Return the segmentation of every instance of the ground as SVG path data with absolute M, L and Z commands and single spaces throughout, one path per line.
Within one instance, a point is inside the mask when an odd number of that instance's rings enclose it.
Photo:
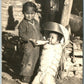
M 12 63 L 9 64 L 7 61 L 3 60 L 2 63 L 2 84 L 23 84 L 17 81 L 18 77 L 18 72 L 19 74 L 18 70 L 19 72 L 19 67 L 17 66 L 16 68 L 16 64 Z M 68 77 L 65 79 L 59 79 L 57 80 L 57 84 L 82 84 L 82 79 L 77 78 L 73 77 Z
M 19 38 L 13 38 L 14 37 L 9 34 L 4 34 L 3 32 L 3 36 L 2 43 L 3 41 L 2 48 L 2 84 L 22 84 L 20 81 L 20 79 L 18 83 L 17 79 L 19 79 L 19 75 L 20 69 L 20 64 L 22 57 L 22 49 L 20 44 L 20 46 L 18 45 L 19 48 L 17 49 L 16 47 L 18 39 Z M 82 84 L 82 79 L 74 77 L 67 77 L 64 79 L 60 79 L 55 82 L 58 84 Z M 78 63 L 78 59 L 80 58 L 76 59 Z M 7 38 L 10 37 L 10 40 Z M 68 61 L 67 64 L 70 64 Z M 77 40 L 76 42 L 78 42 Z M 11 38 L 12 37 L 12 40 Z

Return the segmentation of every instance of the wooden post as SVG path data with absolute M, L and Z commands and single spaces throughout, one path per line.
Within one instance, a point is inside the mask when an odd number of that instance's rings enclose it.
M 66 0 L 64 1 L 64 7 L 62 12 L 61 23 L 62 25 L 66 27 L 69 24 L 70 14 L 71 14 L 71 9 L 72 9 L 73 0 Z M 61 59 L 62 63 L 61 66 L 63 66 L 64 67 L 64 64 L 65 64 L 65 57 L 67 56 L 68 53 L 65 52 L 63 52 L 65 54 L 62 56 L 62 60 Z M 62 79 L 62 78 L 64 78 L 64 69 L 63 70 L 61 70 L 60 78 Z M 70 33 L 70 30 L 69 30 L 69 33 Z M 65 49 L 64 50 L 65 51 Z M 70 29 L 70 28 L 69 28 Z
M 69 24 L 69 20 L 71 12 L 73 1 L 74 0 L 65 0 L 64 5 L 64 6 L 61 19 L 61 23 L 63 26 L 67 26 Z

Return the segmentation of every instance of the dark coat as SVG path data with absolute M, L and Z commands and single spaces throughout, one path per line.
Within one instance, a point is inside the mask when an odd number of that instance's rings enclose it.
M 24 19 L 23 19 L 19 26 L 19 34 L 20 36 L 23 40 L 28 42 L 29 43 L 25 43 L 24 46 L 24 53 L 22 63 L 22 67 L 20 75 L 25 76 L 32 76 L 33 74 L 34 69 L 36 64 L 39 57 L 39 47 L 35 46 L 37 47 L 33 46 L 33 44 L 29 41 L 27 41 L 31 38 L 34 39 L 38 39 L 36 40 L 40 39 L 41 36 L 40 29 L 38 22 L 35 20 L 34 19 L 34 24 L 33 24 L 28 21 Z

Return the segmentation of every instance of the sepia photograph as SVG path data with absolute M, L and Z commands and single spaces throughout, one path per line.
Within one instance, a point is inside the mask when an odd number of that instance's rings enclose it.
M 1 58 L 2 62 L 1 77 L 2 83 L 0 84 L 83 84 L 83 0 L 1 0 L 1 24 L 2 44 L 1 48 L 2 56 Z

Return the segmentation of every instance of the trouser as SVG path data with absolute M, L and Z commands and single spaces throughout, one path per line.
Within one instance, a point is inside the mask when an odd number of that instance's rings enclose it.
M 32 84 L 56 84 L 55 79 L 55 77 L 49 73 L 46 73 L 44 77 L 42 79 L 41 77 L 41 73 L 39 72 L 33 81 Z
M 22 81 L 25 81 L 23 82 L 27 81 L 28 83 L 29 80 L 32 81 L 30 80 L 33 75 L 36 65 L 37 62 L 39 58 L 39 47 L 31 48 L 30 49 L 28 44 L 25 44 L 24 49 L 24 53 L 21 65 L 23 66 L 21 66 L 21 70 L 20 74 L 22 77 Z
M 22 82 L 29 83 L 31 82 L 31 76 L 23 76 L 21 80 Z

